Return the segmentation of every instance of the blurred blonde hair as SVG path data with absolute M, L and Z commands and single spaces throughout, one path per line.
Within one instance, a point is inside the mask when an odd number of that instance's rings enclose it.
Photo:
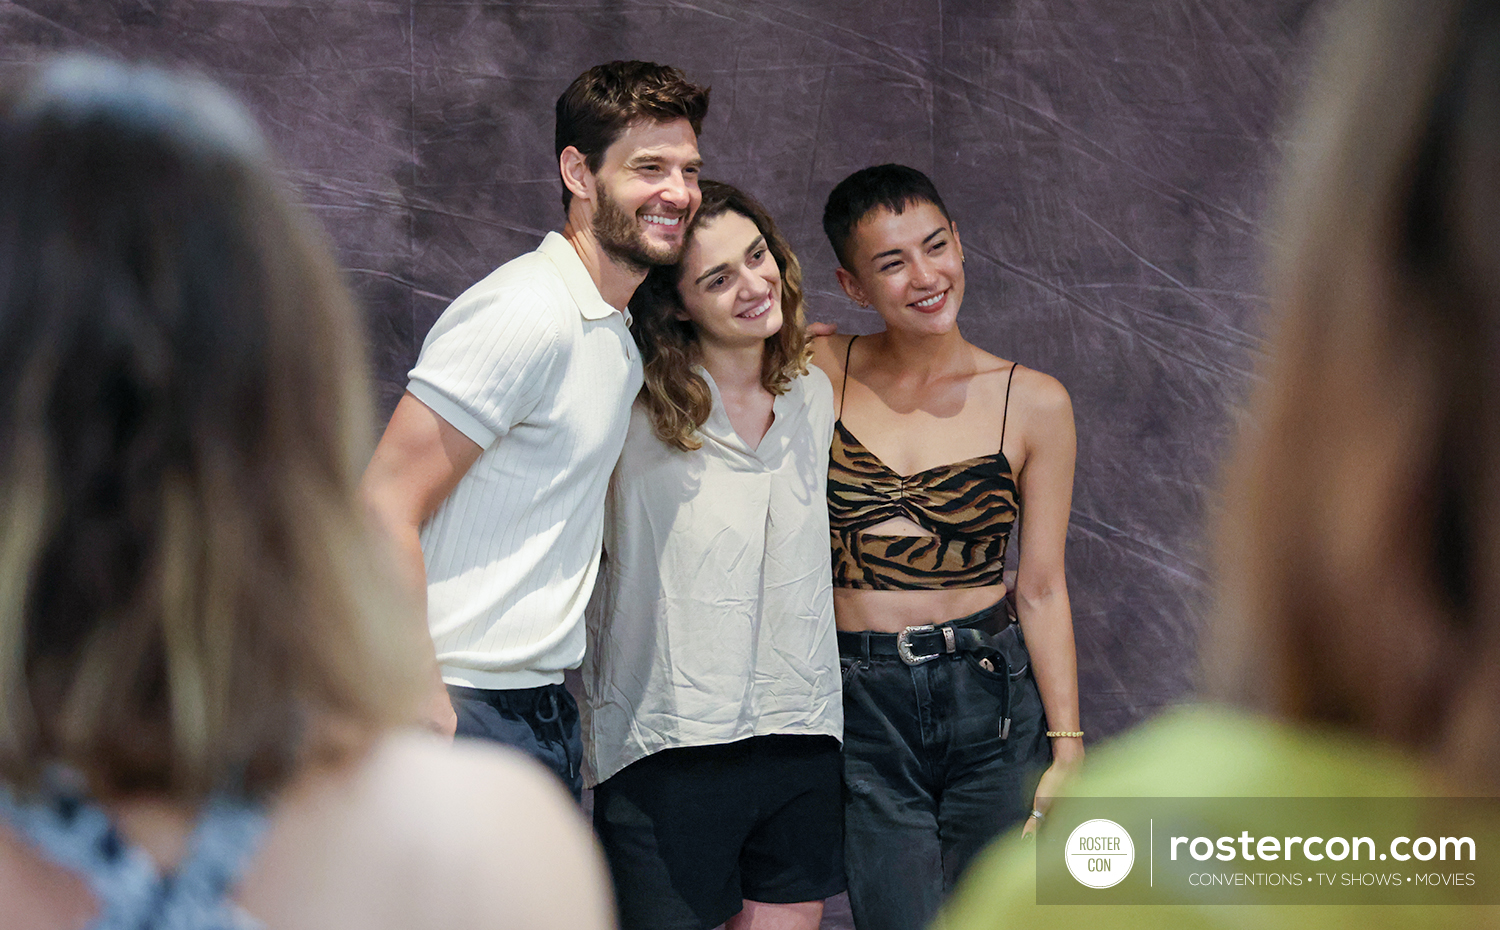
M 1451 770 L 1493 782 L 1500 767 L 1500 604 L 1496 483 L 1500 473 L 1500 147 L 1500 13 L 1494 5 L 1463 0 L 1358 0 L 1343 5 L 1325 24 L 1326 40 L 1292 139 L 1272 245 L 1273 328 L 1265 380 L 1254 393 L 1249 421 L 1228 471 L 1219 535 L 1221 602 L 1203 649 L 1209 680 L 1235 700 L 1293 719 L 1337 725 L 1434 755 Z
M 215 790 L 271 791 L 307 762 L 357 752 L 382 728 L 408 717 L 418 693 L 411 622 L 396 615 L 417 607 L 392 587 L 387 559 L 372 541 L 355 491 L 373 429 L 359 320 L 316 224 L 292 204 L 252 123 L 226 94 L 203 81 L 78 56 L 49 64 L 9 96 L 0 118 L 0 778 L 26 787 L 59 762 L 84 774 L 96 794 L 151 792 L 191 798 Z

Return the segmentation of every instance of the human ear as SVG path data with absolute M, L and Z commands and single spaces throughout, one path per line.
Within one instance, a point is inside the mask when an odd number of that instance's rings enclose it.
M 961 264 L 965 262 L 965 258 L 958 231 L 956 222 L 950 221 L 950 230 L 953 236 L 954 243 L 957 249 L 960 258 Z
M 676 299 L 672 301 L 673 307 L 671 314 L 673 319 L 684 322 L 691 323 L 691 317 L 686 307 L 682 292 L 682 284 L 679 282 L 675 297 Z
M 592 201 L 595 181 L 594 173 L 588 168 L 586 156 L 573 146 L 567 146 L 559 155 L 559 169 L 564 186 L 577 198 Z
M 844 291 L 853 301 L 862 306 L 869 303 L 860 284 L 854 275 L 843 267 L 839 266 L 834 269 L 838 281 Z

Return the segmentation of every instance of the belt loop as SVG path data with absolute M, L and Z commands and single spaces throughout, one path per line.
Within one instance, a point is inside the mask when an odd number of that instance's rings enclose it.
M 534 701 L 534 713 L 538 721 L 542 723 L 553 723 L 560 720 L 561 710 L 557 696 L 553 689 L 544 686 L 536 690 Z M 545 715 L 543 711 L 543 703 L 547 704 Z
M 859 637 L 861 654 L 860 659 L 862 668 L 867 669 L 871 666 L 871 632 L 865 631 L 860 633 Z

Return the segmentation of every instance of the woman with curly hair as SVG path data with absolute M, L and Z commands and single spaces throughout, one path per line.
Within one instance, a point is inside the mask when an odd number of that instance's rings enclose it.
M 646 376 L 608 497 L 604 566 L 591 614 L 584 677 L 585 782 L 595 787 L 594 819 L 614 875 L 623 928 L 706 930 L 729 920 L 729 927 L 817 928 L 825 898 L 843 889 L 839 743 L 842 724 L 824 493 L 833 415 L 831 383 L 809 367 L 798 263 L 764 209 L 728 184 L 702 182 L 703 199 L 678 265 L 653 270 L 630 303 Z

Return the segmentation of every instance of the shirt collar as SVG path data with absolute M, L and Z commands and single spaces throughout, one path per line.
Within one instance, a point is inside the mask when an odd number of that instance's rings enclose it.
M 591 321 L 603 319 L 619 311 L 605 301 L 585 266 L 570 242 L 558 232 L 553 231 L 547 233 L 537 250 L 548 258 L 557 268 L 570 295 L 584 318 Z M 622 313 L 627 326 L 632 321 L 628 310 Z
M 694 370 L 703 377 L 710 389 L 712 400 L 710 416 L 698 430 L 701 435 L 721 445 L 766 462 L 776 461 L 784 451 L 791 437 L 790 429 L 806 401 L 805 377 L 794 377 L 787 390 L 773 399 L 773 422 L 757 448 L 753 450 L 735 430 L 725 408 L 718 386 L 707 369 L 700 365 L 695 365 Z

